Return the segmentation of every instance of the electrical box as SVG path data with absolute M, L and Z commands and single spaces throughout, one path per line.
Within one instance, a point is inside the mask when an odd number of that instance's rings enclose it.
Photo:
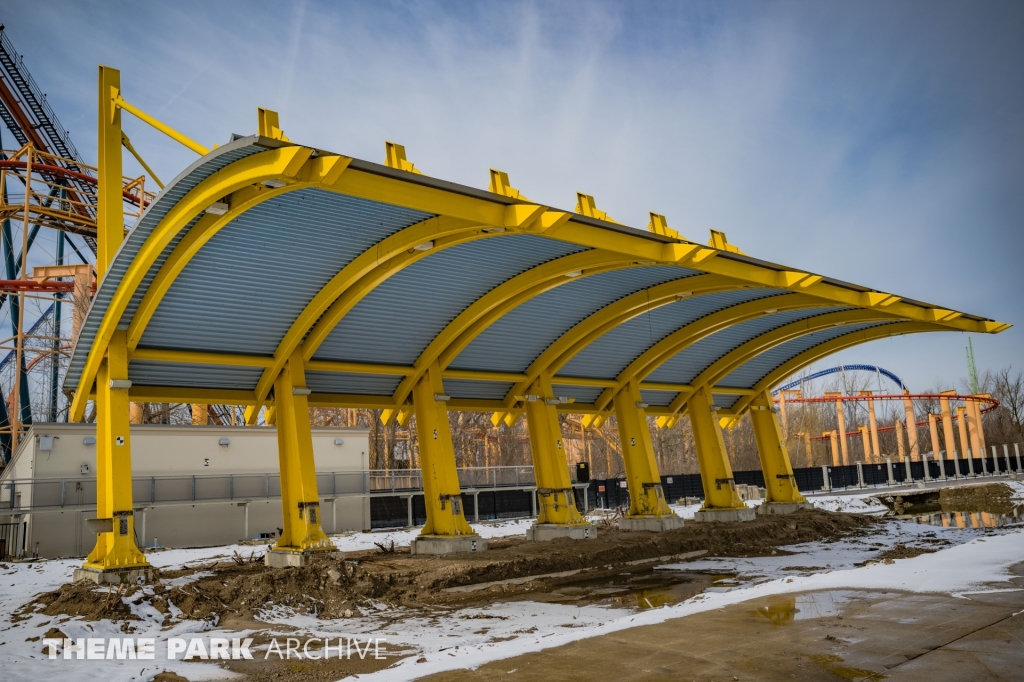
M 83 474 L 89 474 L 90 472 L 90 465 L 88 464 L 81 464 L 80 467 L 80 473 Z

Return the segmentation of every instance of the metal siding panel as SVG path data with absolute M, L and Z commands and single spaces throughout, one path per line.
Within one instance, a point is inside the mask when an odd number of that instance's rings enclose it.
M 574 386 L 553 384 L 552 387 L 555 396 L 573 398 L 577 402 L 587 404 L 591 404 L 599 397 L 603 390 L 602 388 L 596 388 L 580 386 Z
M 656 308 L 629 321 L 601 336 L 579 353 L 563 367 L 560 373 L 569 376 L 612 379 L 646 350 L 665 337 L 683 327 L 711 314 L 749 301 L 787 293 L 779 290 L 764 289 L 730 291 L 697 296 Z
M 221 229 L 190 261 L 168 291 L 141 339 L 141 347 L 167 348 L 272 355 L 290 326 L 313 297 L 349 262 L 381 240 L 432 215 L 316 189 L 295 191 L 262 203 Z
M 262 371 L 260 368 L 153 362 L 149 361 L 132 361 L 129 365 L 129 378 L 135 384 L 142 386 L 213 388 L 254 390 Z
M 841 310 L 842 308 L 831 307 L 788 311 L 759 317 L 731 326 L 693 344 L 672 357 L 646 378 L 651 381 L 673 383 L 689 383 L 715 362 L 743 344 L 775 329 L 794 322 Z
M 535 359 L 551 344 L 579 322 L 610 304 L 636 292 L 670 281 L 700 274 L 692 270 L 676 267 L 647 267 L 608 272 L 574 279 L 567 278 L 564 284 L 522 304 L 507 313 L 478 336 L 451 364 L 451 368 L 515 372 L 524 372 Z
M 307 387 L 313 391 L 319 393 L 351 394 L 388 396 L 392 395 L 403 377 L 395 376 L 307 371 L 306 376 Z
M 238 140 L 215 150 L 197 161 L 182 172 L 161 191 L 126 238 L 100 285 L 94 298 L 75 345 L 64 386 L 70 390 L 76 387 L 84 363 L 102 318 L 129 265 L 160 220 L 190 191 L 203 180 L 232 163 L 248 156 L 266 150 L 252 145 L 256 138 L 252 136 Z M 164 251 L 163 258 L 170 252 L 171 245 Z M 151 277 L 157 271 L 151 270 Z
M 446 394 L 454 398 L 502 400 L 514 385 L 510 383 L 465 380 L 445 379 L 443 383 Z
M 428 345 L 459 313 L 496 286 L 529 269 L 548 261 L 586 249 L 530 235 L 504 235 L 483 239 L 442 250 L 396 273 L 373 290 L 342 319 L 316 352 L 315 359 L 411 365 Z
M 807 350 L 833 339 L 887 323 L 863 323 L 820 331 L 786 342 L 759 355 L 735 370 L 719 383 L 723 386 L 746 388 L 752 388 L 762 379 L 781 365 Z

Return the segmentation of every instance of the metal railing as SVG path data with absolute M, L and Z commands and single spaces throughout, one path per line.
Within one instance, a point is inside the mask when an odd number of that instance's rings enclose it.
M 133 478 L 133 501 L 136 506 L 196 502 L 237 501 L 280 498 L 280 476 L 276 473 L 252 473 L 248 474 L 172 475 Z M 82 477 L 39 479 L 11 479 L 0 481 L 0 512 L 26 512 L 36 509 L 96 506 L 96 478 Z M 371 470 L 367 471 L 323 472 L 316 474 L 320 497 L 414 495 L 423 492 L 422 474 L 417 470 Z M 504 466 L 500 467 L 474 467 L 457 469 L 462 490 L 530 488 L 534 486 L 533 468 L 528 466 Z

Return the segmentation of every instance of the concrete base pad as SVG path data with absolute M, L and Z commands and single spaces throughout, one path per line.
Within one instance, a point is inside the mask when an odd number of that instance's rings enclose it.
M 158 570 L 150 566 L 133 568 L 105 570 L 86 567 L 75 568 L 73 575 L 73 583 L 82 580 L 87 580 L 100 585 L 110 584 L 115 585 L 125 584 L 140 585 L 156 582 L 158 575 Z
M 410 544 L 410 554 L 415 555 L 442 555 L 466 552 L 478 552 L 487 550 L 487 539 L 475 535 L 471 536 L 419 536 Z
M 597 535 L 597 529 L 591 525 L 565 526 L 554 524 L 535 524 L 526 530 L 526 536 L 528 540 L 536 542 L 552 540 L 558 538 L 569 538 L 575 540 L 596 539 Z
M 625 517 L 619 520 L 619 529 L 623 531 L 637 531 L 662 532 L 682 528 L 684 524 L 684 519 L 675 515 L 670 516 L 654 517 L 634 517 L 636 518 Z
M 341 553 L 336 551 L 318 552 L 293 552 L 273 549 L 268 551 L 264 556 L 264 562 L 266 566 L 271 568 L 302 567 L 309 565 L 314 557 L 321 556 L 325 556 L 335 558 L 341 558 Z
M 717 509 L 701 510 L 695 513 L 694 517 L 694 521 L 699 522 L 740 522 L 753 521 L 756 516 L 755 510 L 751 508 L 739 508 L 735 509 Z
M 815 507 L 809 502 L 801 503 L 763 503 L 755 509 L 756 515 L 764 516 L 771 515 L 783 515 L 792 513 L 800 509 L 812 509 Z

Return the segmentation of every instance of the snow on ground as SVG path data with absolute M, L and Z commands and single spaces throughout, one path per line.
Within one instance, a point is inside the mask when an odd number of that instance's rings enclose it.
M 365 680 L 405 680 L 449 669 L 479 666 L 483 663 L 645 624 L 661 622 L 751 599 L 786 592 L 847 588 L 888 589 L 956 594 L 1005 586 L 1008 566 L 1024 561 L 1024 530 L 1016 528 L 995 531 L 961 530 L 892 521 L 870 536 L 786 547 L 786 554 L 753 558 L 716 558 L 659 567 L 663 569 L 737 575 L 736 585 L 718 586 L 678 604 L 643 611 L 602 605 L 582 606 L 525 601 L 499 602 L 483 607 L 425 613 L 382 607 L 351 619 L 324 621 L 279 611 L 269 615 L 266 631 L 294 637 L 380 637 L 414 655 L 381 672 L 359 677 Z M 39 593 L 55 589 L 68 580 L 80 560 L 55 560 L 0 565 L 0 664 L 4 680 L 34 682 L 44 673 L 50 682 L 81 680 L 82 662 L 46 659 L 40 638 L 54 626 L 71 638 L 123 636 L 120 623 L 108 621 L 89 622 L 35 615 L 16 623 L 10 618 L 15 610 Z M 156 661 L 90 660 L 88 673 L 115 682 L 131 680 L 148 681 L 160 670 L 170 669 L 194 681 L 226 678 L 226 671 L 208 664 L 167 660 L 167 639 L 200 632 L 203 638 L 244 636 L 253 634 L 223 631 L 207 622 L 181 621 L 165 630 L 157 613 L 138 613 L 142 620 L 132 622 L 132 636 L 157 638 Z M 193 565 L 231 557 L 235 551 L 248 555 L 254 547 L 236 545 L 221 547 L 150 552 L 150 562 L 159 567 Z M 406 545 L 416 536 L 418 529 L 343 534 L 332 538 L 340 550 L 350 552 L 374 548 L 374 543 Z M 814 496 L 814 504 L 827 509 L 876 511 L 867 499 L 878 489 L 855 494 Z M 937 552 L 887 564 L 866 562 L 898 543 L 946 547 Z M 473 525 L 486 538 L 523 534 L 532 518 Z M 682 518 L 692 518 L 699 504 L 672 507 Z M 1024 498 L 1024 482 L 1009 482 L 1018 496 Z M 592 513 L 594 521 L 614 512 Z

